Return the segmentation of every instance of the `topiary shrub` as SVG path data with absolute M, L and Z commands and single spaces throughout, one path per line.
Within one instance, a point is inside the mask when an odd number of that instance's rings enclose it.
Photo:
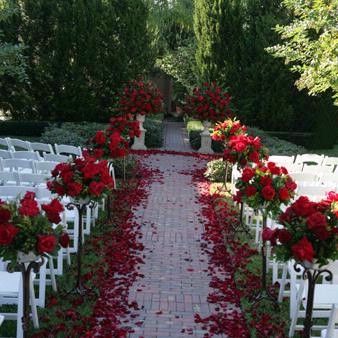
M 161 120 L 154 119 L 147 117 L 143 125 L 144 127 L 147 131 L 145 135 L 145 144 L 147 148 L 158 148 L 162 147 L 163 143 L 163 125 Z

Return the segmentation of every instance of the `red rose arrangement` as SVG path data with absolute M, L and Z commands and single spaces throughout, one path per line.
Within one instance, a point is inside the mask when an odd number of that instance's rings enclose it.
M 119 97 L 116 110 L 123 114 L 131 114 L 135 116 L 136 114 L 146 115 L 160 113 L 162 110 L 162 104 L 163 100 L 159 90 L 150 82 L 137 81 L 135 80 L 129 83 L 123 90 Z
M 258 137 L 254 137 L 249 135 L 243 134 L 238 135 L 230 136 L 225 149 L 223 155 L 224 160 L 229 162 L 243 168 L 245 166 L 249 163 L 254 163 L 258 164 L 263 160 L 268 160 L 268 149 L 262 145 L 261 139 Z
M 266 165 L 262 163 L 253 168 L 248 166 L 243 169 L 242 176 L 237 180 L 236 187 L 238 190 L 234 200 L 238 202 L 245 202 L 247 205 L 256 210 L 261 209 L 268 213 L 275 215 L 280 214 L 280 207 L 282 204 L 287 205 L 294 196 L 297 185 L 288 174 L 287 170 L 283 167 L 278 167 L 274 162 L 268 162 Z
M 58 194 L 60 196 L 69 196 L 75 198 L 89 198 L 92 200 L 99 200 L 103 195 L 107 195 L 114 188 L 114 184 L 108 170 L 107 161 L 98 161 L 93 157 L 87 156 L 83 158 L 77 158 L 65 163 L 59 163 L 52 171 L 52 178 L 47 182 L 47 186 L 51 192 Z
M 34 192 L 27 192 L 19 203 L 6 203 L 0 200 L 0 257 L 14 264 L 17 260 L 18 251 L 27 254 L 32 252 L 36 255 L 41 255 L 49 253 L 53 253 L 57 251 L 59 245 L 64 246 L 68 246 L 64 239 L 68 237 L 68 244 L 70 239 L 60 223 L 61 221 L 60 214 L 64 209 L 63 205 L 56 199 L 47 204 L 42 204 L 40 210 L 40 206 L 36 200 Z M 54 228 L 51 223 L 59 224 Z
M 338 201 L 338 194 L 330 193 L 327 199 L 319 202 L 310 201 L 307 197 L 301 196 L 280 215 L 279 220 L 284 227 L 283 229 L 270 230 L 270 234 L 266 234 L 266 240 L 270 240 L 275 247 L 276 256 L 281 260 L 286 261 L 292 258 L 299 262 L 307 261 L 311 263 L 315 261 L 320 265 L 326 265 L 330 260 L 334 260 L 338 258 L 337 242 L 338 226 L 338 215 L 333 207 Z
M 214 83 L 203 83 L 202 87 L 197 87 L 193 89 L 192 95 L 187 95 L 185 99 L 185 104 L 183 109 L 186 114 L 193 117 L 203 121 L 210 121 L 215 122 L 224 120 L 228 116 L 232 116 L 231 101 L 231 97 L 228 92 L 224 90 L 213 82 Z
M 229 118 L 224 121 L 216 124 L 211 135 L 211 138 L 215 141 L 227 142 L 228 141 L 230 137 L 235 136 L 246 134 L 247 128 L 246 126 L 242 125 L 240 121 L 235 118 L 233 119 Z
M 97 131 L 93 138 L 89 142 L 89 147 L 90 149 L 86 152 L 97 159 L 108 159 L 125 157 L 128 153 L 130 148 L 130 140 L 135 137 L 140 137 L 140 128 L 139 121 L 133 120 L 133 116 L 130 114 L 125 115 L 113 117 L 110 120 L 110 124 L 106 130 L 101 130 Z

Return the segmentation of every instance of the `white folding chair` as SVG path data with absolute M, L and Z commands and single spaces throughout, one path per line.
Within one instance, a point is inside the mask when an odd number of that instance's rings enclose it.
M 17 172 L 0 171 L 0 185 L 19 185 L 19 177 Z
M 36 187 L 28 186 L 0 186 L 0 199 L 7 201 L 11 201 L 19 199 L 23 197 L 27 191 L 37 192 L 36 191 Z
M 0 149 L 0 157 L 3 159 L 8 159 L 13 158 L 13 152 L 12 152 L 8 150 Z
M 331 311 L 327 328 L 321 331 L 321 338 L 338 338 L 338 329 L 335 329 L 335 326 L 338 321 L 337 322 L 338 314 L 338 304 L 333 304 L 332 307 Z
M 10 150 L 11 150 L 9 145 L 8 142 L 7 138 L 0 138 L 0 143 L 1 149 Z
M 324 166 L 338 166 L 338 157 L 331 157 L 325 156 L 322 164 Z
M 69 156 L 56 154 L 44 153 L 43 158 L 44 156 L 45 161 L 51 161 L 60 163 L 61 162 L 69 162 L 67 161 L 71 158 Z
M 51 174 L 51 172 L 59 162 L 49 161 L 34 161 L 33 166 L 34 164 L 35 172 L 38 174 Z
M 55 146 L 56 154 L 63 155 L 61 154 L 74 155 L 80 157 L 82 157 L 82 152 L 81 147 L 72 146 L 68 145 L 61 145 L 55 144 Z
M 34 171 L 33 161 L 31 160 L 20 159 L 16 159 L 12 158 L 14 159 L 6 159 L 2 160 L 3 171 L 7 171 L 25 172 L 29 172 L 33 173 Z
M 296 182 L 298 187 L 303 186 L 314 186 L 319 185 L 318 180 L 318 176 L 314 173 L 309 173 L 301 172 L 299 173 L 291 173 L 290 175 L 295 182 Z
M 22 159 L 31 160 L 40 161 L 41 159 L 41 158 L 38 152 L 28 151 L 16 151 L 12 153 L 12 157 L 16 159 Z
M 327 187 L 332 187 L 337 186 L 338 182 L 338 172 L 336 173 L 330 173 L 322 174 L 319 178 L 319 185 Z
M 46 187 L 46 183 L 50 176 L 49 174 L 45 174 L 27 173 L 18 173 L 18 176 L 20 185 L 37 186 L 41 186 Z
M 319 165 L 321 165 L 324 159 L 324 155 L 312 154 L 298 154 L 295 159 L 295 162 L 293 163 L 302 163 L 300 164 L 309 163 L 315 163 Z
M 37 151 L 42 154 L 43 153 L 49 153 L 54 154 L 54 152 L 53 148 L 51 144 L 36 142 L 32 142 L 30 143 L 32 151 Z
M 18 147 L 19 150 L 26 150 L 31 151 L 30 142 L 18 139 L 8 137 L 7 139 L 6 137 L 9 147 L 10 150 L 15 151 L 16 151 Z
M 326 173 L 333 173 L 334 171 L 334 166 L 330 165 L 332 166 L 326 165 L 327 166 L 321 165 L 315 165 L 305 164 L 304 163 L 303 172 L 315 173 L 318 175 L 320 175 Z
M 315 202 L 317 202 L 325 198 L 326 197 L 326 193 L 331 190 L 330 188 L 321 186 L 299 186 L 297 189 L 297 196 L 306 196 L 311 200 Z
M 0 315 L 0 326 L 1 326 L 4 320 L 4 316 L 2 315 Z
M 276 155 L 272 155 L 268 157 L 270 162 L 275 162 L 277 165 L 286 167 L 286 166 L 294 163 L 295 156 L 284 156 Z

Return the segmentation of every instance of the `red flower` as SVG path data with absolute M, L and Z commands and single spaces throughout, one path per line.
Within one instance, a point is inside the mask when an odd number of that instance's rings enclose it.
M 255 173 L 253 169 L 249 167 L 247 167 L 243 169 L 242 178 L 241 176 L 242 181 L 247 182 L 248 182 L 253 178 L 254 174 Z
M 280 200 L 283 201 L 288 201 L 290 198 L 289 192 L 287 188 L 284 187 L 280 189 L 278 193 L 279 197 Z
M 10 245 L 18 232 L 19 232 L 19 229 L 12 224 L 8 223 L 9 224 L 0 224 L 0 245 Z
M 59 242 L 60 244 L 63 248 L 67 248 L 68 247 L 70 242 L 70 238 L 67 232 L 63 232 L 60 236 L 59 238 Z
M 247 197 L 250 197 L 256 194 L 257 190 L 256 187 L 255 187 L 251 185 L 249 185 L 245 190 L 245 195 L 246 193 Z
M 292 236 L 290 232 L 286 229 L 279 229 L 278 234 L 278 240 L 279 240 L 281 244 L 287 244 L 292 238 Z
M 250 162 L 258 163 L 260 159 L 259 157 L 259 153 L 256 151 L 253 152 L 248 155 L 248 158 Z
M 100 130 L 98 131 L 97 131 L 93 139 L 94 143 L 95 143 L 99 145 L 104 145 L 106 141 L 106 139 L 105 132 L 101 130 Z
M 36 200 L 31 198 L 32 195 L 28 195 L 29 196 L 27 198 L 27 193 L 24 198 L 20 201 L 20 206 L 18 210 L 20 214 L 20 215 L 25 216 L 33 217 L 38 215 L 40 211 Z
M 8 211 L 8 209 L 4 207 L 0 207 L 0 224 L 2 224 L 6 223 L 10 220 L 11 216 L 11 213 L 9 209 Z
M 61 222 L 60 214 L 64 209 L 63 205 L 57 199 L 53 199 L 49 204 L 44 204 L 40 207 L 46 212 L 46 215 L 48 219 L 51 223 L 53 223 L 57 224 Z
M 89 184 L 89 190 L 92 195 L 97 196 L 101 195 L 103 190 L 104 190 L 105 186 L 102 182 L 96 182 L 94 181 Z
M 262 240 L 265 241 L 273 241 L 273 240 L 275 237 L 276 231 L 271 229 L 268 227 L 267 227 L 263 229 L 262 234 Z
M 285 184 L 285 187 L 290 191 L 292 191 L 296 190 L 297 186 L 297 185 L 289 176 Z
M 82 192 L 83 186 L 82 184 L 77 182 L 73 182 L 68 184 L 68 188 L 67 191 L 69 196 L 73 197 L 77 196 Z
M 296 215 L 302 217 L 306 217 L 312 214 L 316 211 L 316 203 L 312 202 L 305 196 L 301 196 L 292 204 L 292 208 Z
M 268 175 L 264 175 L 266 176 L 262 176 L 260 179 L 260 184 L 263 186 L 272 185 L 272 178 Z
M 55 236 L 51 235 L 39 235 L 38 238 L 37 246 L 37 250 L 39 254 L 48 253 L 52 253 L 54 250 L 57 244 L 57 240 Z
M 327 221 L 326 216 L 319 212 L 316 212 L 312 214 L 307 218 L 307 225 L 310 230 L 319 227 L 326 227 L 327 225 Z
M 312 262 L 315 255 L 315 253 L 312 245 L 310 241 L 304 236 L 303 238 L 291 247 L 292 253 L 296 260 L 301 261 L 307 261 Z
M 276 193 L 274 189 L 271 185 L 268 185 L 264 187 L 263 188 L 261 192 L 262 195 L 265 200 L 269 201 L 273 200 L 273 197 L 274 199 Z

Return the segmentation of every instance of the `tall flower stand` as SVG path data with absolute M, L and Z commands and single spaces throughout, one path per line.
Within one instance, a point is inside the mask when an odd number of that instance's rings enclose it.
M 68 292 L 73 293 L 83 295 L 89 290 L 83 286 L 81 280 L 82 264 L 83 242 L 83 226 L 82 221 L 84 213 L 85 214 L 87 206 L 92 206 L 93 202 L 88 198 L 86 199 L 75 199 L 74 201 L 67 204 L 66 207 L 68 210 L 72 210 L 74 207 L 77 209 L 79 217 L 79 232 L 78 237 L 77 260 L 77 273 L 76 284 L 73 289 Z
M 13 272 L 17 269 L 21 270 L 22 276 L 22 284 L 23 306 L 22 328 L 23 330 L 23 338 L 27 338 L 28 334 L 30 319 L 30 312 L 29 308 L 30 304 L 30 297 L 31 289 L 30 291 L 31 281 L 31 271 L 38 273 L 40 268 L 44 263 L 44 258 L 41 256 L 37 256 L 33 253 L 26 254 L 22 252 L 18 252 L 17 265 L 13 267 L 9 265 L 8 268 L 8 272 Z
M 199 153 L 212 154 L 213 152 L 213 150 L 211 148 L 211 143 L 212 141 L 210 135 L 209 129 L 211 126 L 211 122 L 209 121 L 203 121 L 204 130 L 201 133 L 201 146 L 198 151 Z
M 267 266 L 266 247 L 265 243 L 262 239 L 261 244 L 261 257 L 262 261 L 261 280 L 261 288 L 256 295 L 252 298 L 253 304 L 254 305 L 261 301 L 265 300 L 273 302 L 275 308 L 278 308 L 278 304 L 277 301 L 268 288 L 267 283 Z M 267 213 L 264 211 L 262 211 L 263 218 L 262 231 L 262 233 L 267 226 Z
M 314 298 L 315 286 L 318 279 L 322 274 L 326 274 L 325 279 L 327 281 L 331 281 L 333 277 L 332 272 L 326 269 L 319 269 L 315 268 L 313 264 L 305 261 L 301 263 L 295 263 L 294 268 L 297 273 L 301 272 L 301 267 L 305 268 L 304 269 L 303 274 L 303 279 L 308 281 L 308 287 L 306 307 L 306 312 L 305 316 L 303 333 L 302 337 L 307 338 L 311 338 L 311 331 L 313 323 L 312 318 Z
M 145 145 L 145 137 L 146 129 L 144 129 L 143 124 L 145 120 L 145 115 L 138 114 L 137 113 L 136 120 L 139 121 L 140 132 L 140 136 L 138 137 L 134 137 L 134 142 L 131 148 L 134 150 L 147 150 L 147 148 Z

